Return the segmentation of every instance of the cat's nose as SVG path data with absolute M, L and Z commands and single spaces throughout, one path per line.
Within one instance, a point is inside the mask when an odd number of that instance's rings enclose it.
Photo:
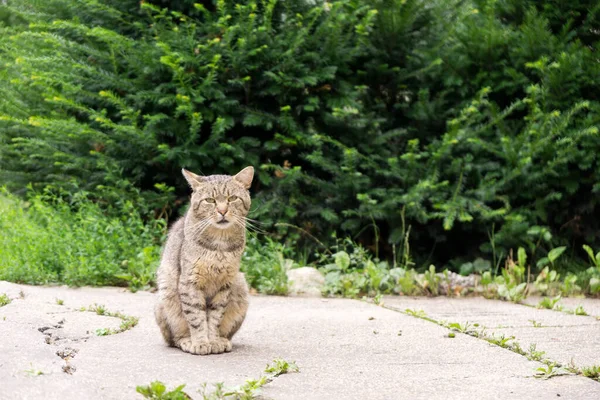
M 227 208 L 217 208 L 217 212 L 224 217 L 227 212 L 228 211 Z

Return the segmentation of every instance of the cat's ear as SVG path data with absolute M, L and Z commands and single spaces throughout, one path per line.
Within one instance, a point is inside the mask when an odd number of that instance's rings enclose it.
M 205 178 L 196 174 L 193 173 L 185 169 L 182 169 L 182 173 L 185 178 L 192 189 L 193 190 L 195 191 L 198 187 L 202 185 L 205 180 Z
M 233 178 L 235 180 L 241 184 L 247 189 L 250 189 L 254 174 L 254 169 L 252 166 L 248 166 L 235 175 Z

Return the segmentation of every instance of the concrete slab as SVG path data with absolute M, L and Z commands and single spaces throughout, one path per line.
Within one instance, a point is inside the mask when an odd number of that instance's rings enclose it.
M 492 399 L 553 398 L 586 399 L 600 397 L 600 383 L 578 376 L 561 376 L 546 380 L 533 379 L 535 371 L 541 364 L 464 334 L 448 339 L 446 329 L 426 321 L 360 301 L 333 299 L 253 297 L 246 322 L 235 339 L 232 353 L 205 357 L 190 355 L 164 345 L 152 316 L 154 294 L 144 292 L 132 293 L 113 288 L 30 287 L 0 282 L 0 293 L 10 293 L 16 300 L 0 309 L 0 399 L 106 399 L 143 398 L 135 392 L 135 387 L 159 379 L 172 388 L 185 382 L 187 393 L 194 399 L 202 398 L 197 392 L 203 382 L 224 382 L 228 386 L 240 385 L 247 378 L 257 378 L 267 363 L 278 357 L 297 362 L 301 372 L 280 376 L 265 387 L 263 393 L 267 398 L 284 399 L 454 399 L 475 398 Z M 128 331 L 110 336 L 95 336 L 95 329 L 107 327 L 114 319 L 76 310 L 95 303 L 104 304 L 107 309 L 139 317 L 139 325 Z M 63 354 L 68 347 L 78 351 L 68 362 L 77 369 L 70 375 L 62 371 L 67 361 L 56 355 L 57 350 Z M 52 326 L 56 340 L 46 344 L 46 334 L 38 328 Z M 63 306 L 56 305 L 56 297 L 65 301 Z M 18 298 L 22 287 L 26 297 Z
M 532 344 L 536 345 L 537 350 L 546 352 L 545 357 L 565 365 L 573 364 L 578 367 L 600 365 L 600 321 L 591 316 L 578 316 L 561 312 L 537 308 L 496 300 L 490 300 L 483 298 L 428 298 L 386 297 L 384 300 L 387 307 L 403 311 L 407 309 L 422 310 L 430 317 L 438 321 L 455 322 L 462 324 L 479 324 L 478 329 L 485 328 L 487 333 L 508 337 L 513 336 L 526 351 Z M 590 305 L 595 306 L 600 300 L 591 300 Z

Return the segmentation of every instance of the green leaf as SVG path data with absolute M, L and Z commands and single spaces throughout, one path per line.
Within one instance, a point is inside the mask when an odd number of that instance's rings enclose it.
M 340 252 L 335 253 L 334 257 L 335 259 L 335 263 L 341 270 L 345 270 L 349 267 L 350 263 L 350 259 L 349 254 L 344 251 L 340 251 Z
M 550 262 L 550 263 L 554 263 L 554 261 L 560 257 L 566 249 L 566 246 L 563 246 L 552 249 L 548 254 L 548 258 Z
M 485 286 L 491 284 L 493 281 L 492 276 L 490 271 L 487 271 L 483 273 L 481 280 L 481 284 Z
M 525 249 L 521 247 L 519 247 L 518 252 L 518 262 L 520 267 L 525 267 L 526 265 L 527 259 L 527 255 Z
M 587 245 L 582 245 L 583 249 L 585 250 L 589 257 L 592 262 L 594 262 L 596 258 L 594 255 L 594 253 L 591 247 Z
M 599 278 L 594 277 L 590 279 L 590 292 L 591 294 L 595 294 L 600 293 L 600 278 Z

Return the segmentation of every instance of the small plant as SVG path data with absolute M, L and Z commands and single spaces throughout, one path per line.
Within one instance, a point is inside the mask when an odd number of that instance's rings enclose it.
M 541 295 L 555 294 L 559 290 L 560 282 L 559 283 L 560 274 L 553 270 L 551 270 L 546 265 L 539 274 L 534 283 L 535 288 L 539 291 Z
M 421 288 L 423 292 L 433 296 L 439 295 L 439 289 L 442 278 L 436 273 L 436 269 L 434 265 L 430 265 L 429 269 L 425 271 L 421 278 L 417 279 L 417 282 Z
M 480 284 L 482 286 L 483 290 L 482 295 L 487 298 L 494 298 L 496 294 L 496 291 L 492 284 L 494 283 L 494 279 L 491 272 L 490 271 L 486 271 L 482 274 Z
M 457 335 L 453 332 L 449 332 L 451 333 L 448 333 L 448 337 L 451 338 L 455 338 L 456 336 Z
M 416 295 L 422 293 L 417 285 L 417 272 L 413 269 L 404 269 L 398 268 L 394 270 L 397 271 L 397 289 L 400 294 L 409 295 Z
M 549 363 L 536 369 L 536 374 L 534 375 L 536 378 L 547 379 L 560 374 L 556 363 Z
M 538 304 L 537 308 L 542 308 L 554 310 L 552 309 L 559 309 L 559 307 L 557 303 L 560 301 L 561 297 L 559 294 L 557 297 L 551 298 L 544 297 Z
M 497 337 L 495 335 L 486 338 L 489 342 L 497 345 L 504 348 L 510 348 L 509 344 L 508 344 L 510 341 L 515 339 L 515 337 L 513 336 L 507 337 L 504 335 Z
M 459 271 L 460 275 L 467 276 L 474 273 L 482 274 L 491 270 L 491 265 L 490 261 L 478 258 L 474 261 L 465 263 L 460 266 Z
M 10 302 L 11 304 L 11 299 L 5 294 L 1 294 L 0 297 L 0 307 L 8 305 Z
M 525 355 L 531 360 L 536 361 L 540 361 L 542 360 L 545 353 L 544 351 L 538 351 L 537 349 L 537 345 L 535 344 L 531 344 L 529 350 L 529 352 Z
M 532 321 L 533 327 L 538 328 L 542 327 L 542 323 L 538 322 L 534 320 L 529 320 L 531 323 Z
M 275 359 L 271 365 L 267 364 L 267 365 L 264 371 L 265 373 L 275 377 L 292 372 L 299 372 L 299 368 L 294 361 L 290 362 L 283 359 Z
M 404 311 L 409 315 L 414 316 L 412 317 L 424 318 L 427 316 L 425 312 L 423 310 L 419 310 L 407 309 Z
M 44 374 L 44 372 L 40 370 L 33 368 L 32 364 L 30 363 L 31 368 L 28 370 L 23 371 L 30 376 L 39 376 Z
M 381 293 L 377 293 L 377 294 L 373 299 L 374 304 L 381 306 L 383 306 L 383 295 Z
M 468 333 L 470 325 L 468 321 L 464 324 L 456 323 L 457 322 L 445 324 L 447 327 L 453 330 L 463 333 Z
M 224 400 L 228 399 L 235 400 L 251 400 L 257 398 L 260 393 L 260 389 L 266 384 L 270 382 L 275 378 L 283 374 L 295 372 L 299 372 L 299 369 L 295 362 L 289 362 L 282 359 L 275 359 L 272 364 L 268 364 L 263 372 L 266 374 L 257 379 L 247 379 L 243 385 L 231 388 L 225 388 L 222 382 L 214 385 L 214 390 L 210 392 L 206 383 L 203 384 L 200 393 L 202 396 L 203 400 Z
M 583 376 L 600 381 L 600 365 L 593 365 L 595 366 L 585 367 L 581 368 L 581 372 Z
M 582 305 L 578 305 L 573 312 L 575 315 L 582 316 L 586 316 L 588 315 L 586 311 L 584 309 Z
M 64 305 L 64 300 L 57 298 L 56 297 L 56 301 L 55 299 L 57 305 Z
M 112 312 L 107 310 L 104 305 L 95 304 L 87 308 L 85 307 L 80 307 L 79 311 L 86 312 L 84 311 L 94 312 L 98 315 L 113 317 L 121 319 L 121 323 L 119 329 L 101 328 L 96 330 L 95 332 L 97 336 L 104 336 L 121 333 L 131 329 L 136 326 L 139 321 L 138 317 L 129 316 L 119 312 Z
M 94 305 L 89 307 L 88 310 L 89 311 L 94 312 L 98 315 L 106 315 L 106 309 L 104 305 L 94 304 Z
M 569 296 L 581 291 L 581 287 L 577 285 L 578 276 L 570 272 L 569 272 L 562 283 L 560 289 L 561 294 L 566 295 L 564 296 Z
M 98 328 L 100 329 L 96 329 L 95 334 L 98 336 L 105 336 L 113 334 L 113 330 L 109 328 Z
M 588 289 L 589 293 L 595 295 L 600 293 L 600 251 L 595 254 L 591 247 L 583 244 L 583 248 L 588 255 L 591 265 L 586 271 L 589 276 L 590 276 Z
M 182 390 L 186 385 L 181 385 L 170 391 L 167 391 L 166 386 L 162 382 L 158 381 L 153 381 L 150 385 L 146 386 L 136 386 L 136 392 L 142 394 L 146 399 L 159 400 L 187 400 L 192 398 Z
M 527 284 L 524 280 L 525 271 L 527 266 L 527 256 L 525 250 L 519 247 L 517 261 L 513 261 L 512 250 L 509 254 L 505 263 L 505 267 L 502 271 L 502 275 L 495 278 L 495 281 L 497 285 L 497 292 L 500 297 L 513 302 L 520 302 L 525 296 L 525 292 Z
M 546 266 L 549 264 L 554 267 L 554 262 L 563 254 L 566 249 L 566 246 L 562 246 L 560 247 L 554 248 L 548 252 L 548 253 L 547 257 L 544 257 L 540 259 L 537 263 L 537 267 L 540 268 L 547 268 Z
M 591 247 L 587 245 L 582 246 L 584 250 L 588 255 L 590 262 L 593 268 L 594 267 L 600 269 L 600 252 L 599 252 L 595 254 Z

